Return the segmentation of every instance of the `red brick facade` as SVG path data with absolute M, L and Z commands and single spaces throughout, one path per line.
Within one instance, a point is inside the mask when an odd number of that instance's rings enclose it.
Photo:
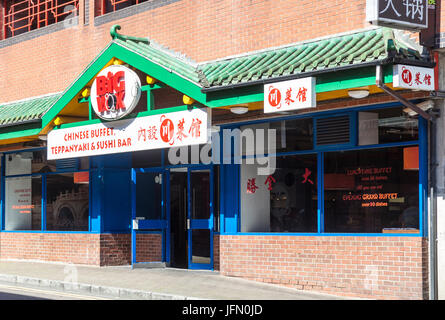
M 148 37 L 171 49 L 185 54 L 197 62 L 205 61 L 256 50 L 282 45 L 364 28 L 368 25 L 365 21 L 365 1 L 361 0 L 344 1 L 341 6 L 336 2 L 327 1 L 317 2 L 307 0 L 293 1 L 236 1 L 224 0 L 198 1 L 184 0 L 175 2 L 96 26 L 94 21 L 95 2 L 90 0 L 88 13 L 89 19 L 88 25 L 84 24 L 84 15 L 80 14 L 79 25 L 53 32 L 0 49 L 0 102 L 6 102 L 49 93 L 64 91 L 111 40 L 109 32 L 111 26 L 115 24 L 121 25 L 121 32 L 128 35 Z M 82 14 L 85 1 L 81 0 L 79 6 Z
M 0 235 L 0 260 L 6 260 L 11 259 L 56 262 L 102 266 L 121 265 L 129 265 L 131 262 L 131 239 L 129 234 L 98 234 L 76 233 L 26 233 L 2 232 Z M 138 262 L 162 261 L 162 239 L 160 234 L 141 234 L 137 236 L 137 254 L 136 258 Z
M 365 0 L 336 1 L 285 0 L 281 1 L 181 0 L 98 25 L 93 21 L 98 14 L 97 1 L 89 0 L 87 25 L 84 16 L 85 0 L 80 0 L 79 25 L 0 47 L 0 102 L 7 102 L 65 90 L 111 40 L 109 29 L 114 24 L 121 25 L 121 33 L 134 36 L 147 37 L 198 62 L 274 47 L 369 27 L 365 20 Z M 349 237 L 214 235 L 214 269 L 228 276 L 234 276 L 306 290 L 321 291 L 338 295 L 391 299 L 426 299 L 428 291 L 427 240 L 416 237 Z M 131 239 L 129 234 L 2 232 L 0 236 L 0 259 L 36 260 L 102 266 L 131 264 Z M 137 261 L 162 261 L 162 238 L 160 234 L 140 234 L 137 238 Z M 359 100 L 339 100 L 320 103 L 316 110 L 309 112 L 394 101 L 388 95 L 382 94 Z M 425 97 L 425 92 L 417 92 L 404 95 L 409 99 Z M 237 116 L 238 122 L 243 120 L 243 116 Z M 262 112 L 257 117 L 265 117 Z M 441 7 L 441 16 L 445 12 Z
M 8 232 L 2 232 L 0 235 L 0 259 L 8 259 L 31 260 L 59 262 L 78 264 L 100 265 L 100 234 L 72 233 L 40 233 L 28 232 L 24 233 Z
M 310 290 L 338 295 L 384 299 L 425 299 L 428 292 L 427 281 L 427 242 L 421 238 L 415 237 L 383 237 L 325 236 L 320 237 L 304 236 L 256 236 L 242 235 L 238 236 L 222 235 L 220 239 L 220 271 L 223 275 L 241 277 L 257 281 L 278 284 L 304 290 Z
M 417 237 L 388 237 L 324 236 L 320 237 L 304 236 L 286 236 L 214 235 L 214 269 L 227 276 L 235 276 L 257 281 L 282 285 L 304 290 L 309 290 L 347 296 L 383 299 L 426 299 L 428 292 L 428 276 L 427 241 Z M 0 234 L 0 259 L 34 260 L 103 266 L 130 264 L 131 254 L 130 234 L 104 234 L 22 233 L 6 232 Z M 142 234 L 137 237 L 137 262 L 162 261 L 162 240 L 160 234 Z

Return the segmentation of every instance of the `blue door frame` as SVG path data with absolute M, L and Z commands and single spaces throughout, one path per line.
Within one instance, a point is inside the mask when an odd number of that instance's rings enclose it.
M 131 172 L 131 181 L 132 209 L 131 214 L 132 218 L 131 225 L 131 261 L 132 267 L 136 264 L 147 264 L 153 262 L 136 262 L 136 236 L 138 231 L 152 232 L 155 230 L 161 230 L 162 240 L 162 258 L 160 262 L 169 262 L 170 256 L 170 219 L 169 200 L 170 196 L 169 191 L 169 181 L 170 183 L 169 171 L 161 168 L 150 168 L 140 169 L 133 168 Z M 140 173 L 153 173 L 160 174 L 162 178 L 161 184 L 162 188 L 162 195 L 160 200 L 161 204 L 162 216 L 158 219 L 152 219 L 136 220 L 136 196 L 137 174 Z
M 136 236 L 138 232 L 148 232 L 156 230 L 161 230 L 162 236 L 162 262 L 169 263 L 171 258 L 170 237 L 171 224 L 170 201 L 170 172 L 169 168 L 147 168 L 141 169 L 137 168 L 133 168 L 131 172 L 132 215 L 131 232 L 131 260 L 132 268 L 135 264 L 152 263 L 150 262 L 136 262 Z M 202 269 L 213 270 L 213 240 L 214 210 L 213 206 L 214 192 L 214 171 L 212 165 L 194 165 L 192 166 L 186 166 L 187 170 L 187 199 L 188 205 L 187 214 L 187 218 L 189 222 L 187 231 L 188 237 L 188 269 Z M 161 219 L 154 219 L 136 220 L 137 215 L 136 208 L 136 195 L 137 173 L 153 173 L 162 174 L 162 194 L 161 203 L 163 215 Z M 192 204 L 191 177 L 193 172 L 205 170 L 209 172 L 210 198 L 209 205 L 210 211 L 210 215 L 209 219 L 192 219 Z M 192 257 L 193 248 L 192 245 L 192 234 L 193 230 L 206 230 L 209 229 L 210 257 L 210 263 L 192 263 Z M 169 167 L 172 168 L 178 168 L 182 166 Z
M 214 197 L 214 181 L 213 166 L 209 165 L 204 165 L 200 166 L 189 167 L 187 173 L 188 179 L 188 209 L 187 218 L 189 222 L 188 224 L 188 269 L 202 269 L 213 270 L 213 237 L 214 215 L 213 201 Z M 209 175 L 210 196 L 209 203 L 209 207 L 210 215 L 208 219 L 193 219 L 192 212 L 192 196 L 191 175 L 197 171 L 201 172 L 204 171 L 208 171 Z M 192 261 L 193 251 L 192 234 L 194 230 L 209 230 L 210 259 L 209 263 L 197 263 Z

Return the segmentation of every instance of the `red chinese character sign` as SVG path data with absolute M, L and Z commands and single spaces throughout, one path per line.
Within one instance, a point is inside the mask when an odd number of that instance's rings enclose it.
M 414 66 L 404 65 L 393 65 L 393 86 L 396 88 L 402 88 L 420 90 L 431 91 L 435 90 L 435 84 L 434 69 Z
M 310 108 L 316 107 L 315 77 L 312 77 L 292 80 L 269 84 L 264 85 L 264 112 L 269 113 Z
M 118 65 L 113 65 L 104 69 L 98 74 L 93 83 L 91 89 L 91 103 L 95 112 L 101 119 L 108 120 L 116 120 L 121 118 L 128 114 L 136 107 L 141 95 L 141 86 L 140 79 L 134 71 L 124 66 Z
M 48 135 L 48 159 L 59 159 L 138 151 L 172 147 L 176 147 L 208 143 L 208 130 L 210 123 L 206 109 L 194 109 L 189 111 L 183 111 L 115 121 L 63 129 L 52 130 Z

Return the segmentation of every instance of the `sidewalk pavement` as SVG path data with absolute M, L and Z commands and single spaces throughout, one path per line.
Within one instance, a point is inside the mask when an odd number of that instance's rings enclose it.
M 129 266 L 111 267 L 100 267 L 50 263 L 17 261 L 0 261 L 0 282 L 6 282 L 21 285 L 31 286 L 69 292 L 85 293 L 124 299 L 173 300 L 205 299 L 218 300 L 333 300 L 346 298 L 309 292 L 237 278 L 222 276 L 218 272 L 189 270 L 166 268 L 141 268 L 133 269 Z

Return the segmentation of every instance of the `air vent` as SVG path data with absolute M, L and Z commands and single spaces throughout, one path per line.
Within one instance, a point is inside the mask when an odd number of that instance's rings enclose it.
M 316 142 L 317 146 L 321 146 L 328 145 L 350 143 L 350 120 L 349 116 L 341 116 L 339 117 L 334 117 L 318 119 L 316 121 Z
M 72 158 L 70 159 L 66 159 L 56 160 L 56 165 L 57 171 L 62 170 L 78 170 L 79 168 L 79 158 Z

